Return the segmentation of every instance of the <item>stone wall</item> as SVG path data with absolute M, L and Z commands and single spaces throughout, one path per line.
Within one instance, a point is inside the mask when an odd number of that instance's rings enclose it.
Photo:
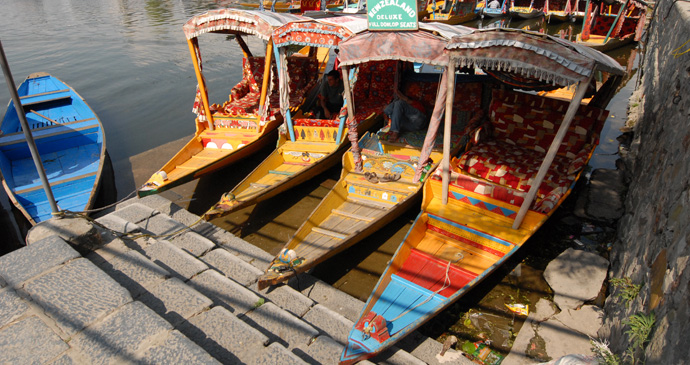
M 633 301 L 627 301 L 618 296 L 622 291 L 620 287 L 612 288 L 605 306 L 606 318 L 600 335 L 611 342 L 611 349 L 620 355 L 630 347 L 629 325 L 623 322 L 639 312 L 646 314 L 654 312 L 656 320 L 644 355 L 647 363 L 679 364 L 687 362 L 690 357 L 690 288 L 688 263 L 690 255 L 690 123 L 690 52 L 677 55 L 690 47 L 690 3 L 686 1 L 663 0 L 657 2 L 650 28 L 642 68 L 643 111 L 635 127 L 635 139 L 626 162 L 631 181 L 625 203 L 626 213 L 620 221 L 618 239 L 612 250 L 610 278 L 630 277 L 633 283 L 643 285 L 638 295 Z M 641 360 L 643 355 L 639 351 L 635 359 Z

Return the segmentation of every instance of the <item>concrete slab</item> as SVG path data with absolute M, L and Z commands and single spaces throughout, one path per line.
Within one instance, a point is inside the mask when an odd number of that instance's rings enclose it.
M 554 303 L 541 297 L 527 317 L 536 322 L 541 322 L 546 320 L 552 317 L 556 312 L 556 308 L 554 308 Z
M 150 217 L 138 223 L 137 224 L 146 232 L 155 235 L 171 235 L 175 234 L 182 233 L 181 230 L 185 229 L 186 226 L 174 220 L 169 217 L 164 215 L 159 214 Z
M 85 254 L 98 248 L 103 242 L 101 238 L 99 230 L 87 220 L 83 218 L 62 218 L 60 219 L 52 218 L 48 220 L 40 223 L 30 229 L 26 238 L 27 246 L 46 238 L 57 236 L 69 243 L 77 250 L 81 253 Z
M 145 205 L 135 202 L 121 209 L 118 208 L 116 211 L 110 214 L 111 215 L 118 217 L 126 221 L 131 222 L 137 224 L 141 227 L 144 226 L 137 223 L 143 222 L 152 217 L 158 214 L 159 212 Z
M 304 365 L 309 363 L 304 361 L 281 345 L 277 343 L 271 343 L 256 359 L 254 362 L 255 365 L 274 365 L 278 364 L 285 365 Z
M 325 335 L 320 335 L 309 346 L 301 346 L 293 350 L 294 353 L 305 361 L 311 364 L 315 364 L 338 365 L 341 353 L 343 352 L 344 346 L 340 344 L 330 337 Z
M 404 337 L 404 338 L 397 343 L 398 347 L 426 363 L 431 365 L 447 363 L 458 364 L 473 364 L 473 362 L 460 354 L 461 353 L 452 354 L 452 351 L 448 351 L 439 361 L 439 355 L 443 347 L 443 344 L 416 331 Z M 455 347 L 459 349 L 461 344 Z
M 588 337 L 565 326 L 560 322 L 554 318 L 540 324 L 537 330 L 538 335 L 543 338 L 546 345 L 546 352 L 551 359 L 556 359 L 569 354 L 574 354 L 593 355 L 590 349 L 591 347 Z
M 31 316 L 0 330 L 0 363 L 11 364 L 47 363 L 61 353 L 70 347 L 44 323 L 37 316 Z
M 145 254 L 157 265 L 165 269 L 173 275 L 183 281 L 187 281 L 194 276 L 208 268 L 204 263 L 188 253 L 177 247 L 168 241 L 160 240 L 144 249 Z
M 593 338 L 597 338 L 597 333 L 603 322 L 604 313 L 603 309 L 592 305 L 586 305 L 577 310 L 567 309 L 554 316 L 553 318 L 561 323 L 565 326 L 573 330 Z
M 176 278 L 171 278 L 162 282 L 137 299 L 165 319 L 175 327 L 186 320 L 210 307 L 213 303 L 213 301 Z
M 105 227 L 110 230 L 120 233 L 132 233 L 141 231 L 141 227 L 134 223 L 114 214 L 109 214 L 95 220 L 97 222 Z
M 357 320 L 363 308 L 365 303 L 347 294 L 336 289 L 324 282 L 308 274 L 304 274 L 290 280 L 287 284 L 294 288 L 313 300 L 344 316 L 346 318 L 353 322 Z
M 260 291 L 258 289 L 256 283 L 253 283 L 249 288 L 261 296 L 266 298 L 283 309 L 298 317 L 303 317 L 315 303 L 314 301 L 291 287 L 286 285 L 280 285 L 267 288 Z
M 373 363 L 379 364 L 402 365 L 424 365 L 425 362 L 413 356 L 407 352 L 395 346 L 388 349 L 382 353 L 375 357 L 370 359 Z
M 216 247 L 216 246 L 213 242 L 193 231 L 188 231 L 170 239 L 171 243 L 196 257 L 200 257 Z
M 269 342 L 269 338 L 253 328 L 222 307 L 218 306 L 191 318 L 178 329 L 196 343 L 201 346 L 215 358 L 220 360 L 227 364 L 239 364 L 252 363 L 265 349 Z
M 70 336 L 126 303 L 133 301 L 128 291 L 117 283 L 87 259 L 81 258 L 70 262 L 59 269 L 45 274 L 27 283 L 24 288 L 36 304 L 43 308 L 46 314 L 53 319 L 60 329 Z
M 16 292 L 16 291 L 10 288 L 5 289 L 0 291 L 0 328 L 1 328 L 23 315 L 30 308 L 27 304 Z
M 256 282 L 259 276 L 263 274 L 264 272 L 244 261 L 235 255 L 222 248 L 218 248 L 209 252 L 201 258 L 206 264 L 239 283 L 244 286 L 248 286 Z
M 319 333 L 315 328 L 272 303 L 268 302 L 248 313 L 238 317 L 253 327 L 257 328 L 273 342 L 277 342 L 289 349 L 308 345 Z
M 249 263 L 257 268 L 264 271 L 272 261 L 274 257 L 270 254 L 259 248 L 241 239 L 226 231 L 216 227 L 217 228 L 205 235 L 208 238 L 221 247 L 236 255 L 244 261 Z
M 203 272 L 188 282 L 187 284 L 204 295 L 213 300 L 215 305 L 223 306 L 235 315 L 246 313 L 254 309 L 256 305 L 260 304 L 260 297 L 255 293 L 216 271 L 211 269 Z
M 115 281 L 124 287 L 129 291 L 133 298 L 137 298 L 142 294 L 150 290 L 171 276 L 169 272 L 157 265 L 140 253 L 134 250 L 130 250 L 121 255 L 115 256 L 107 261 L 101 262 L 98 266 Z
M 56 236 L 52 236 L 42 240 L 36 241 L 32 244 L 19 249 L 0 257 L 0 275 L 9 285 L 14 287 L 19 286 L 25 281 L 46 271 L 54 267 L 74 259 L 80 257 L 79 253 L 73 249 L 62 239 Z
M 317 329 L 322 333 L 330 337 L 342 346 L 346 346 L 348 335 L 354 324 L 354 323 L 340 314 L 320 304 L 317 304 L 308 311 L 302 318 L 305 321 Z
M 145 350 L 153 341 L 166 335 L 173 328 L 169 323 L 157 315 L 143 304 L 135 301 L 127 304 L 97 323 L 89 327 L 88 331 L 81 332 L 70 341 L 70 345 L 78 349 L 89 364 L 107 364 L 119 362 L 137 362 L 136 352 Z
M 548 264 L 544 272 L 544 278 L 554 291 L 554 301 L 562 311 L 568 308 L 575 309 L 582 305 L 586 301 L 596 298 L 600 291 L 603 283 L 606 277 L 609 263 L 606 259 L 596 254 L 569 248 Z
M 153 346 L 146 350 L 142 358 L 142 363 L 147 364 L 222 364 L 212 357 L 203 349 L 186 337 L 177 331 L 172 331 L 163 343 L 158 345 Z
M 62 354 L 54 361 L 49 364 L 54 365 L 74 365 L 81 364 L 85 362 L 85 360 L 81 358 L 79 352 L 73 349 L 70 349 Z

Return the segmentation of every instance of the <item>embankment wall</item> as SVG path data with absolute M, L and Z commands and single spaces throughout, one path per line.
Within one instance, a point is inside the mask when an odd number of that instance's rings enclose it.
M 623 353 L 631 346 L 630 325 L 625 323 L 632 315 L 654 313 L 656 319 L 645 353 L 638 352 L 635 360 L 642 360 L 644 355 L 648 364 L 678 364 L 690 361 L 690 271 L 688 267 L 690 253 L 690 53 L 680 54 L 690 46 L 690 1 L 661 0 L 657 2 L 653 20 L 650 25 L 642 69 L 643 110 L 635 127 L 635 139 L 626 162 L 631 180 L 625 203 L 626 212 L 619 224 L 618 240 L 612 249 L 610 278 L 632 278 L 632 283 L 641 285 L 641 289 L 635 300 L 627 301 L 619 296 L 622 291 L 621 287 L 612 288 L 605 306 L 606 318 L 600 335 L 611 340 L 611 349 L 618 354 Z

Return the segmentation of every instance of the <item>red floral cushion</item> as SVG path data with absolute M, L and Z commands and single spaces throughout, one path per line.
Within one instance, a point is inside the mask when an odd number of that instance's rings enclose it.
M 546 98 L 534 95 L 500 90 L 493 90 L 493 100 L 490 107 L 490 116 L 494 137 L 507 143 L 545 153 L 554 139 L 569 103 L 561 100 Z M 596 143 L 598 133 L 606 119 L 609 111 L 589 106 L 580 106 L 556 154 L 572 159 L 576 158 L 586 145 Z
M 497 184 L 524 192 L 529 191 L 540 166 L 546 154 L 498 141 L 489 141 L 474 147 L 460 157 L 454 164 L 454 168 Z M 540 198 L 545 197 L 556 189 L 562 195 L 574 181 L 575 175 L 569 173 L 571 160 L 561 156 L 556 156 L 544 179 L 536 195 Z
M 316 127 L 339 127 L 339 119 L 332 120 L 314 119 L 297 119 L 293 122 L 295 126 Z

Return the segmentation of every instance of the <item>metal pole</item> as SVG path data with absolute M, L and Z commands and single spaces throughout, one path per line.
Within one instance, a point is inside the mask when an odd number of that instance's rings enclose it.
M 36 168 L 44 189 L 53 214 L 54 215 L 59 212 L 55 199 L 44 169 L 43 165 L 30 129 L 19 97 L 15 85 L 4 51 L 1 41 L 0 42 L 0 60 L 7 85 L 9 90 L 21 125 Z

